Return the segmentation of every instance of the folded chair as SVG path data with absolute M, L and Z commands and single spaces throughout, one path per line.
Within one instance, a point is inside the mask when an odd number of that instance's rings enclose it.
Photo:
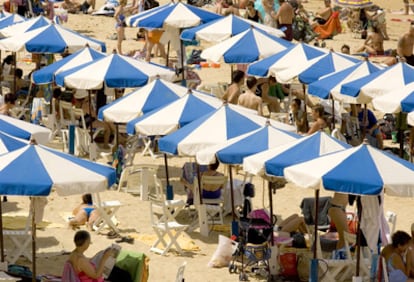
M 189 225 L 183 225 L 179 223 L 172 219 L 168 214 L 171 214 L 170 210 L 168 209 L 164 200 L 158 201 L 154 200 L 150 202 L 150 208 L 151 224 L 153 229 L 157 236 L 157 240 L 152 246 L 150 250 L 154 252 L 162 255 L 166 255 L 171 248 L 174 247 L 178 253 L 183 254 L 183 252 L 177 240 L 184 230 L 185 231 Z
M 115 222 L 115 216 L 117 212 L 121 206 L 121 202 L 116 200 L 108 201 L 101 201 L 99 193 L 93 193 L 93 201 L 97 210 L 99 213 L 99 218 L 93 223 L 92 228 L 95 232 L 99 233 L 103 228 L 107 226 L 113 229 L 116 233 L 120 233 L 118 229 Z
M 26 222 L 25 228 L 20 230 L 12 230 L 4 229 L 3 234 L 5 237 L 10 239 L 13 245 L 13 249 L 8 252 L 6 259 L 10 264 L 14 264 L 18 260 L 20 256 L 24 256 L 30 261 L 32 261 L 32 258 L 30 245 L 32 241 L 32 234 L 31 230 L 32 226 L 31 224 L 32 218 L 32 210 L 31 208 Z

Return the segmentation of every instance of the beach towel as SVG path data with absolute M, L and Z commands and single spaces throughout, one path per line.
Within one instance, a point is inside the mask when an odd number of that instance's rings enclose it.
M 64 267 L 62 275 L 62 281 L 69 281 L 76 282 L 80 282 L 79 278 L 75 271 L 74 270 L 72 265 L 70 261 L 66 261 L 64 265 Z
M 319 39 L 325 39 L 333 36 L 337 34 L 342 32 L 342 29 L 341 24 L 339 18 L 339 12 L 337 11 L 333 12 L 331 16 L 328 20 L 324 25 L 319 25 L 315 26 L 313 30 L 314 30 L 315 33 L 319 34 Z

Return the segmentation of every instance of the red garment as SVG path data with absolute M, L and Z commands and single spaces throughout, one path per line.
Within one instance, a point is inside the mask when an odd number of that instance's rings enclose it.
M 79 272 L 78 275 L 80 282 L 104 282 L 104 278 L 102 277 L 101 277 L 97 279 L 90 278 L 89 276 L 82 271 L 83 272 Z M 92 262 L 91 264 L 95 269 L 95 266 Z
M 330 17 L 324 25 L 316 25 L 314 28 L 314 32 L 318 34 L 319 34 L 319 39 L 325 39 L 327 38 L 335 35 L 342 32 L 342 29 L 341 24 L 339 18 L 339 12 L 335 10 Z

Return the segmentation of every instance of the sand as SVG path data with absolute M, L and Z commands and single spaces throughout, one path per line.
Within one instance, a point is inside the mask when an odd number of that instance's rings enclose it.
M 104 200 L 118 200 L 123 204 L 117 215 L 118 227 L 123 235 L 130 235 L 136 238 L 133 244 L 122 243 L 123 248 L 139 252 L 144 252 L 150 259 L 150 281 L 174 281 L 177 269 L 186 260 L 188 264 L 185 273 L 186 281 L 238 281 L 238 275 L 230 274 L 227 268 L 214 269 L 206 267 L 217 247 L 218 235 L 223 233 L 212 231 L 209 237 L 202 237 L 198 231 L 185 234 L 187 241 L 191 240 L 200 250 L 187 252 L 182 257 L 170 252 L 165 257 L 149 252 L 150 245 L 143 238 L 154 235 L 150 225 L 149 210 L 149 203 L 141 200 L 137 197 L 126 193 L 114 191 L 109 191 L 101 194 Z M 62 272 L 63 264 L 67 257 L 66 252 L 70 252 L 74 246 L 72 241 L 75 231 L 68 228 L 64 215 L 71 212 L 72 208 L 80 202 L 80 196 L 62 197 L 52 193 L 48 198 L 44 220 L 54 224 L 37 232 L 37 273 L 58 275 Z M 106 41 L 108 53 L 116 46 L 116 41 L 106 38 L 115 32 L 113 18 L 103 16 L 79 15 L 71 15 L 65 26 L 89 36 Z M 275 213 L 283 218 L 293 213 L 300 213 L 299 205 L 303 197 L 312 197 L 315 192 L 287 185 L 284 189 L 279 190 L 273 196 Z M 406 20 L 411 17 L 392 12 L 403 8 L 403 1 L 378 0 L 374 2 L 387 9 L 388 33 L 391 39 L 385 42 L 385 48 L 396 48 L 398 37 L 408 29 L 409 24 Z M 413 220 L 412 211 L 413 199 L 385 196 L 384 211 L 394 211 L 398 216 L 396 228 L 408 231 Z M 230 82 L 230 67 L 222 63 L 220 69 L 204 68 L 198 71 L 204 83 Z M 176 198 L 185 199 L 185 192 L 179 181 L 182 164 L 189 158 L 171 158 L 169 162 L 169 171 Z M 352 51 L 358 48 L 363 42 L 347 30 L 342 34 L 335 36 L 334 40 L 326 40 L 327 47 L 339 50 L 340 46 L 345 43 L 350 45 Z M 9 202 L 4 203 L 3 210 L 7 212 L 28 213 L 28 199 L 23 197 L 9 197 Z M 267 191 L 260 178 L 254 178 L 253 182 L 256 187 L 256 196 L 253 200 L 254 208 L 268 207 Z M 93 243 L 85 254 L 90 256 L 113 243 L 114 239 L 108 239 L 105 235 L 93 233 L 92 238 Z M 127 51 L 141 48 L 143 43 L 135 40 L 137 28 L 127 28 L 123 48 Z M 135 158 L 134 163 L 153 163 L 159 165 L 158 175 L 165 184 L 165 176 L 162 158 L 153 159 L 147 156 L 142 156 L 138 153 Z M 309 10 L 314 11 L 323 6 L 323 0 L 310 0 L 304 6 Z M 183 211 L 178 217 L 185 222 L 188 218 L 187 211 Z M 30 266 L 30 262 L 22 258 L 18 262 Z M 103 4 L 103 0 L 97 0 L 97 9 Z M 321 191 L 321 195 L 332 195 L 328 192 Z M 6 251 L 10 246 L 10 242 L 6 240 Z M 107 158 L 101 158 L 99 162 L 107 162 Z M 242 175 L 237 173 L 236 178 L 242 179 Z M 227 217 L 225 221 L 230 222 L 231 217 Z M 395 19 L 400 21 L 391 21 Z

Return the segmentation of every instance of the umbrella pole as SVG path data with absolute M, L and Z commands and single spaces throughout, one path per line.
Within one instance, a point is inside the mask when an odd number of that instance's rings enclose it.
M 35 205 L 33 201 L 33 198 L 31 198 L 32 217 L 32 282 L 36 282 L 36 231 L 35 212 Z
M 169 65 L 169 60 L 170 46 L 170 41 L 168 41 L 166 56 L 166 67 L 170 66 Z
M 118 149 L 119 143 L 119 124 L 117 123 L 115 123 L 116 135 L 116 141 L 115 146 L 116 144 L 116 149 Z
M 16 68 L 16 61 L 17 57 L 16 52 L 13 52 L 13 74 L 12 72 L 13 78 L 13 93 L 16 94 L 17 85 L 16 84 L 16 74 L 15 76 Z
M 1 262 L 4 262 L 4 244 L 3 229 L 2 212 L 2 203 L 0 200 L 0 229 L 1 227 L 0 234 L 0 240 L 1 256 Z
M 335 111 L 334 100 L 332 95 L 330 95 L 332 102 L 332 119 L 331 130 L 333 131 L 335 128 Z
M 199 198 L 199 199 L 201 206 L 203 203 L 202 198 L 201 181 L 201 177 L 200 166 L 197 162 L 196 164 L 197 172 L 197 177 L 199 193 L 198 192 Z
M 313 282 L 317 282 L 318 280 L 318 264 L 317 251 L 318 229 L 318 225 L 319 197 L 319 189 L 315 189 L 315 209 L 314 226 L 314 230 L 313 251 L 313 259 L 311 260 L 310 269 L 310 281 Z
M 272 182 L 270 181 L 268 181 L 268 192 L 269 200 L 270 218 L 271 223 L 272 227 L 274 223 L 273 220 L 273 206 L 272 189 Z M 271 232 L 271 246 L 274 246 L 274 232 Z
M 183 42 L 184 41 L 180 40 L 181 58 L 180 57 L 181 62 L 182 76 L 182 85 L 185 86 L 186 86 L 185 74 L 184 61 L 184 50 L 185 52 Z M 180 35 L 182 30 L 180 28 Z
M 89 124 L 90 129 L 90 133 L 91 143 L 94 143 L 93 137 L 93 133 L 92 116 L 92 99 L 91 92 L 92 91 L 88 90 L 88 96 L 89 100 L 88 107 L 90 119 L 90 126 Z
M 164 153 L 164 162 L 165 166 L 166 180 L 166 185 L 167 183 L 166 190 L 166 199 L 168 200 L 172 200 L 174 196 L 173 195 L 173 188 L 170 184 L 169 177 L 168 164 L 168 160 L 167 155 L 168 154 Z
M 357 200 L 358 217 L 357 234 L 357 249 L 356 268 L 356 277 L 359 277 L 360 269 L 360 263 L 361 249 L 360 244 L 361 246 L 361 229 L 360 229 L 362 214 L 362 210 L 361 197 L 359 196 Z
M 304 111 L 305 117 L 304 115 L 305 120 L 305 124 L 308 124 L 307 111 L 307 100 L 306 89 L 306 85 L 304 84 L 302 84 L 303 91 L 304 97 L 303 95 L 304 99 Z
M 229 165 L 229 174 L 231 194 L 231 202 L 232 214 L 232 218 L 234 222 L 236 218 L 236 216 L 234 210 L 234 186 L 233 182 L 232 167 L 233 166 Z

